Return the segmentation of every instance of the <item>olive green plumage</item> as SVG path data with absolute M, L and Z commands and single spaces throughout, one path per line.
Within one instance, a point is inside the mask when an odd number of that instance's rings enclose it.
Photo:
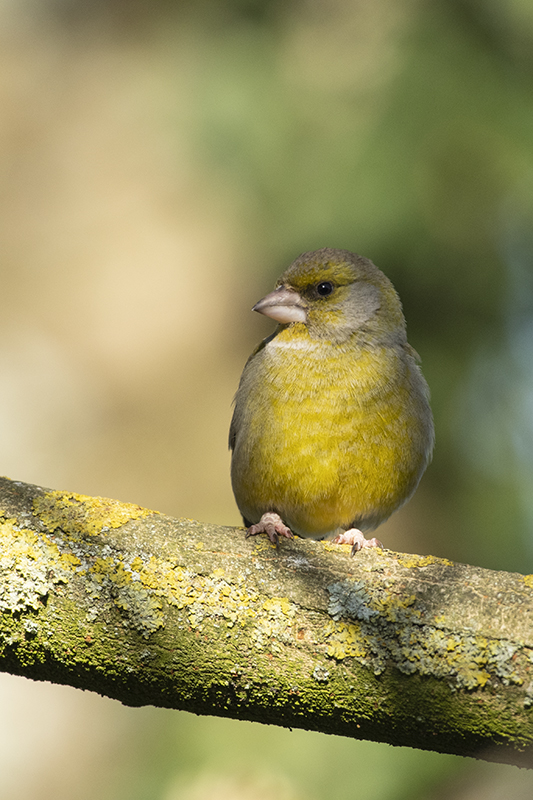
M 255 309 L 281 322 L 274 333 L 259 345 L 246 364 L 235 399 L 235 408 L 230 431 L 230 446 L 233 450 L 231 475 L 234 494 L 246 525 L 259 522 L 265 512 L 276 512 L 293 532 L 305 537 L 330 538 L 347 528 L 374 529 L 412 496 L 431 457 L 434 437 L 427 385 L 416 362 L 416 354 L 408 343 L 400 300 L 390 281 L 371 261 L 344 250 L 324 249 L 301 255 L 279 279 L 276 290 L 258 303 Z

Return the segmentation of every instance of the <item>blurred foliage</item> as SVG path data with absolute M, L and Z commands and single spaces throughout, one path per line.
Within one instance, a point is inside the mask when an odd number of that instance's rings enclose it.
M 498 358 L 511 359 L 509 347 L 502 346 L 505 327 L 517 308 L 501 301 L 509 295 L 510 265 L 505 253 L 506 210 L 512 202 L 514 217 L 531 225 L 532 197 L 531 114 L 532 64 L 527 46 L 533 39 L 533 16 L 527 4 L 467 2 L 385 2 L 376 3 L 302 2 L 281 6 L 275 3 L 251 4 L 210 2 L 187 8 L 189 26 L 206 37 L 195 75 L 195 140 L 201 159 L 210 164 L 212 188 L 237 209 L 255 262 L 274 278 L 300 251 L 326 245 L 344 247 L 369 255 L 393 279 L 403 299 L 412 340 L 421 353 L 432 391 L 437 428 L 436 459 L 422 487 L 436 516 L 426 527 L 424 547 L 433 552 L 495 568 L 533 569 L 533 538 L 517 485 L 518 466 L 486 475 L 486 464 L 474 452 L 466 453 L 462 443 L 477 420 L 476 405 L 483 403 L 485 386 L 471 384 L 480 356 L 499 368 Z M 484 427 L 480 438 L 493 440 L 519 422 L 500 415 Z M 517 391 L 531 392 L 532 386 L 516 386 Z M 499 546 L 504 524 L 506 548 Z M 501 462 L 501 456 L 493 447 L 493 459 Z M 525 270 L 531 270 L 531 248 Z M 463 402 L 466 385 L 470 402 Z
M 239 524 L 227 477 L 226 435 L 232 394 L 247 353 L 271 327 L 247 311 L 299 252 L 324 246 L 348 248 L 369 257 L 393 279 L 404 304 L 411 342 L 420 353 L 432 395 L 438 435 L 434 461 L 413 501 L 384 527 L 379 537 L 393 548 L 434 554 L 498 569 L 533 570 L 533 4 L 525 0 L 101 0 L 5 0 L 0 8 L 3 117 L 0 138 L 3 315 L 0 321 L 0 445 L 5 473 L 55 487 L 119 497 L 175 514 Z M 130 711 L 102 701 L 127 755 L 103 769 L 84 797 L 175 800 L 363 797 L 367 800 L 454 800 L 527 796 L 532 780 L 506 767 L 475 767 L 459 759 L 159 711 Z M 25 793 L 22 777 L 11 785 L 9 798 L 72 797 L 49 755 L 49 774 Z M 73 757 L 81 773 L 106 761 L 98 749 Z M 463 778 L 445 778 L 462 765 Z M 37 699 L 26 717 L 31 729 Z

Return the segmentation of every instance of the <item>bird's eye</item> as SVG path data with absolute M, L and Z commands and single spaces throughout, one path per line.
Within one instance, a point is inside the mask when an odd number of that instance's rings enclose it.
M 332 282 L 327 281 L 319 283 L 316 287 L 316 291 L 320 296 L 325 297 L 331 294 L 334 288 Z

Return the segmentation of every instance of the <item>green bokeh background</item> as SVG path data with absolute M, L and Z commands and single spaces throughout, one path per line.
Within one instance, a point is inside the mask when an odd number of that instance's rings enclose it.
M 438 439 L 434 460 L 412 502 L 380 529 L 380 538 L 393 549 L 438 555 L 491 568 L 533 573 L 533 4 L 527 0 L 181 0 L 94 0 L 5 0 L 0 7 L 0 219 L 2 306 L 0 321 L 0 447 L 2 472 L 16 479 L 134 502 L 172 514 L 227 524 L 240 524 L 229 486 L 226 441 L 233 394 L 246 356 L 272 326 L 248 311 L 299 252 L 325 246 L 346 248 L 371 258 L 392 279 L 403 300 L 411 342 L 420 353 L 431 390 Z M 491 800 L 532 797 L 533 776 L 513 768 L 364 742 L 153 709 L 128 709 L 93 694 L 1 676 L 0 796 L 8 800 L 86 798 L 125 800 L 320 800 L 332 797 L 371 800 Z

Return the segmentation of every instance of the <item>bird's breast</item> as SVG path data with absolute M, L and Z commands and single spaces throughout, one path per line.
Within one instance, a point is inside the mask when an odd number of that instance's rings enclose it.
M 290 328 L 273 338 L 250 362 L 236 398 L 237 431 L 232 471 L 234 490 L 242 512 L 253 522 L 266 510 L 276 510 L 295 531 L 304 535 L 322 536 L 359 518 L 370 527 L 389 516 L 414 490 L 427 462 L 431 426 L 424 381 L 413 359 L 398 347 L 352 347 L 290 334 Z

